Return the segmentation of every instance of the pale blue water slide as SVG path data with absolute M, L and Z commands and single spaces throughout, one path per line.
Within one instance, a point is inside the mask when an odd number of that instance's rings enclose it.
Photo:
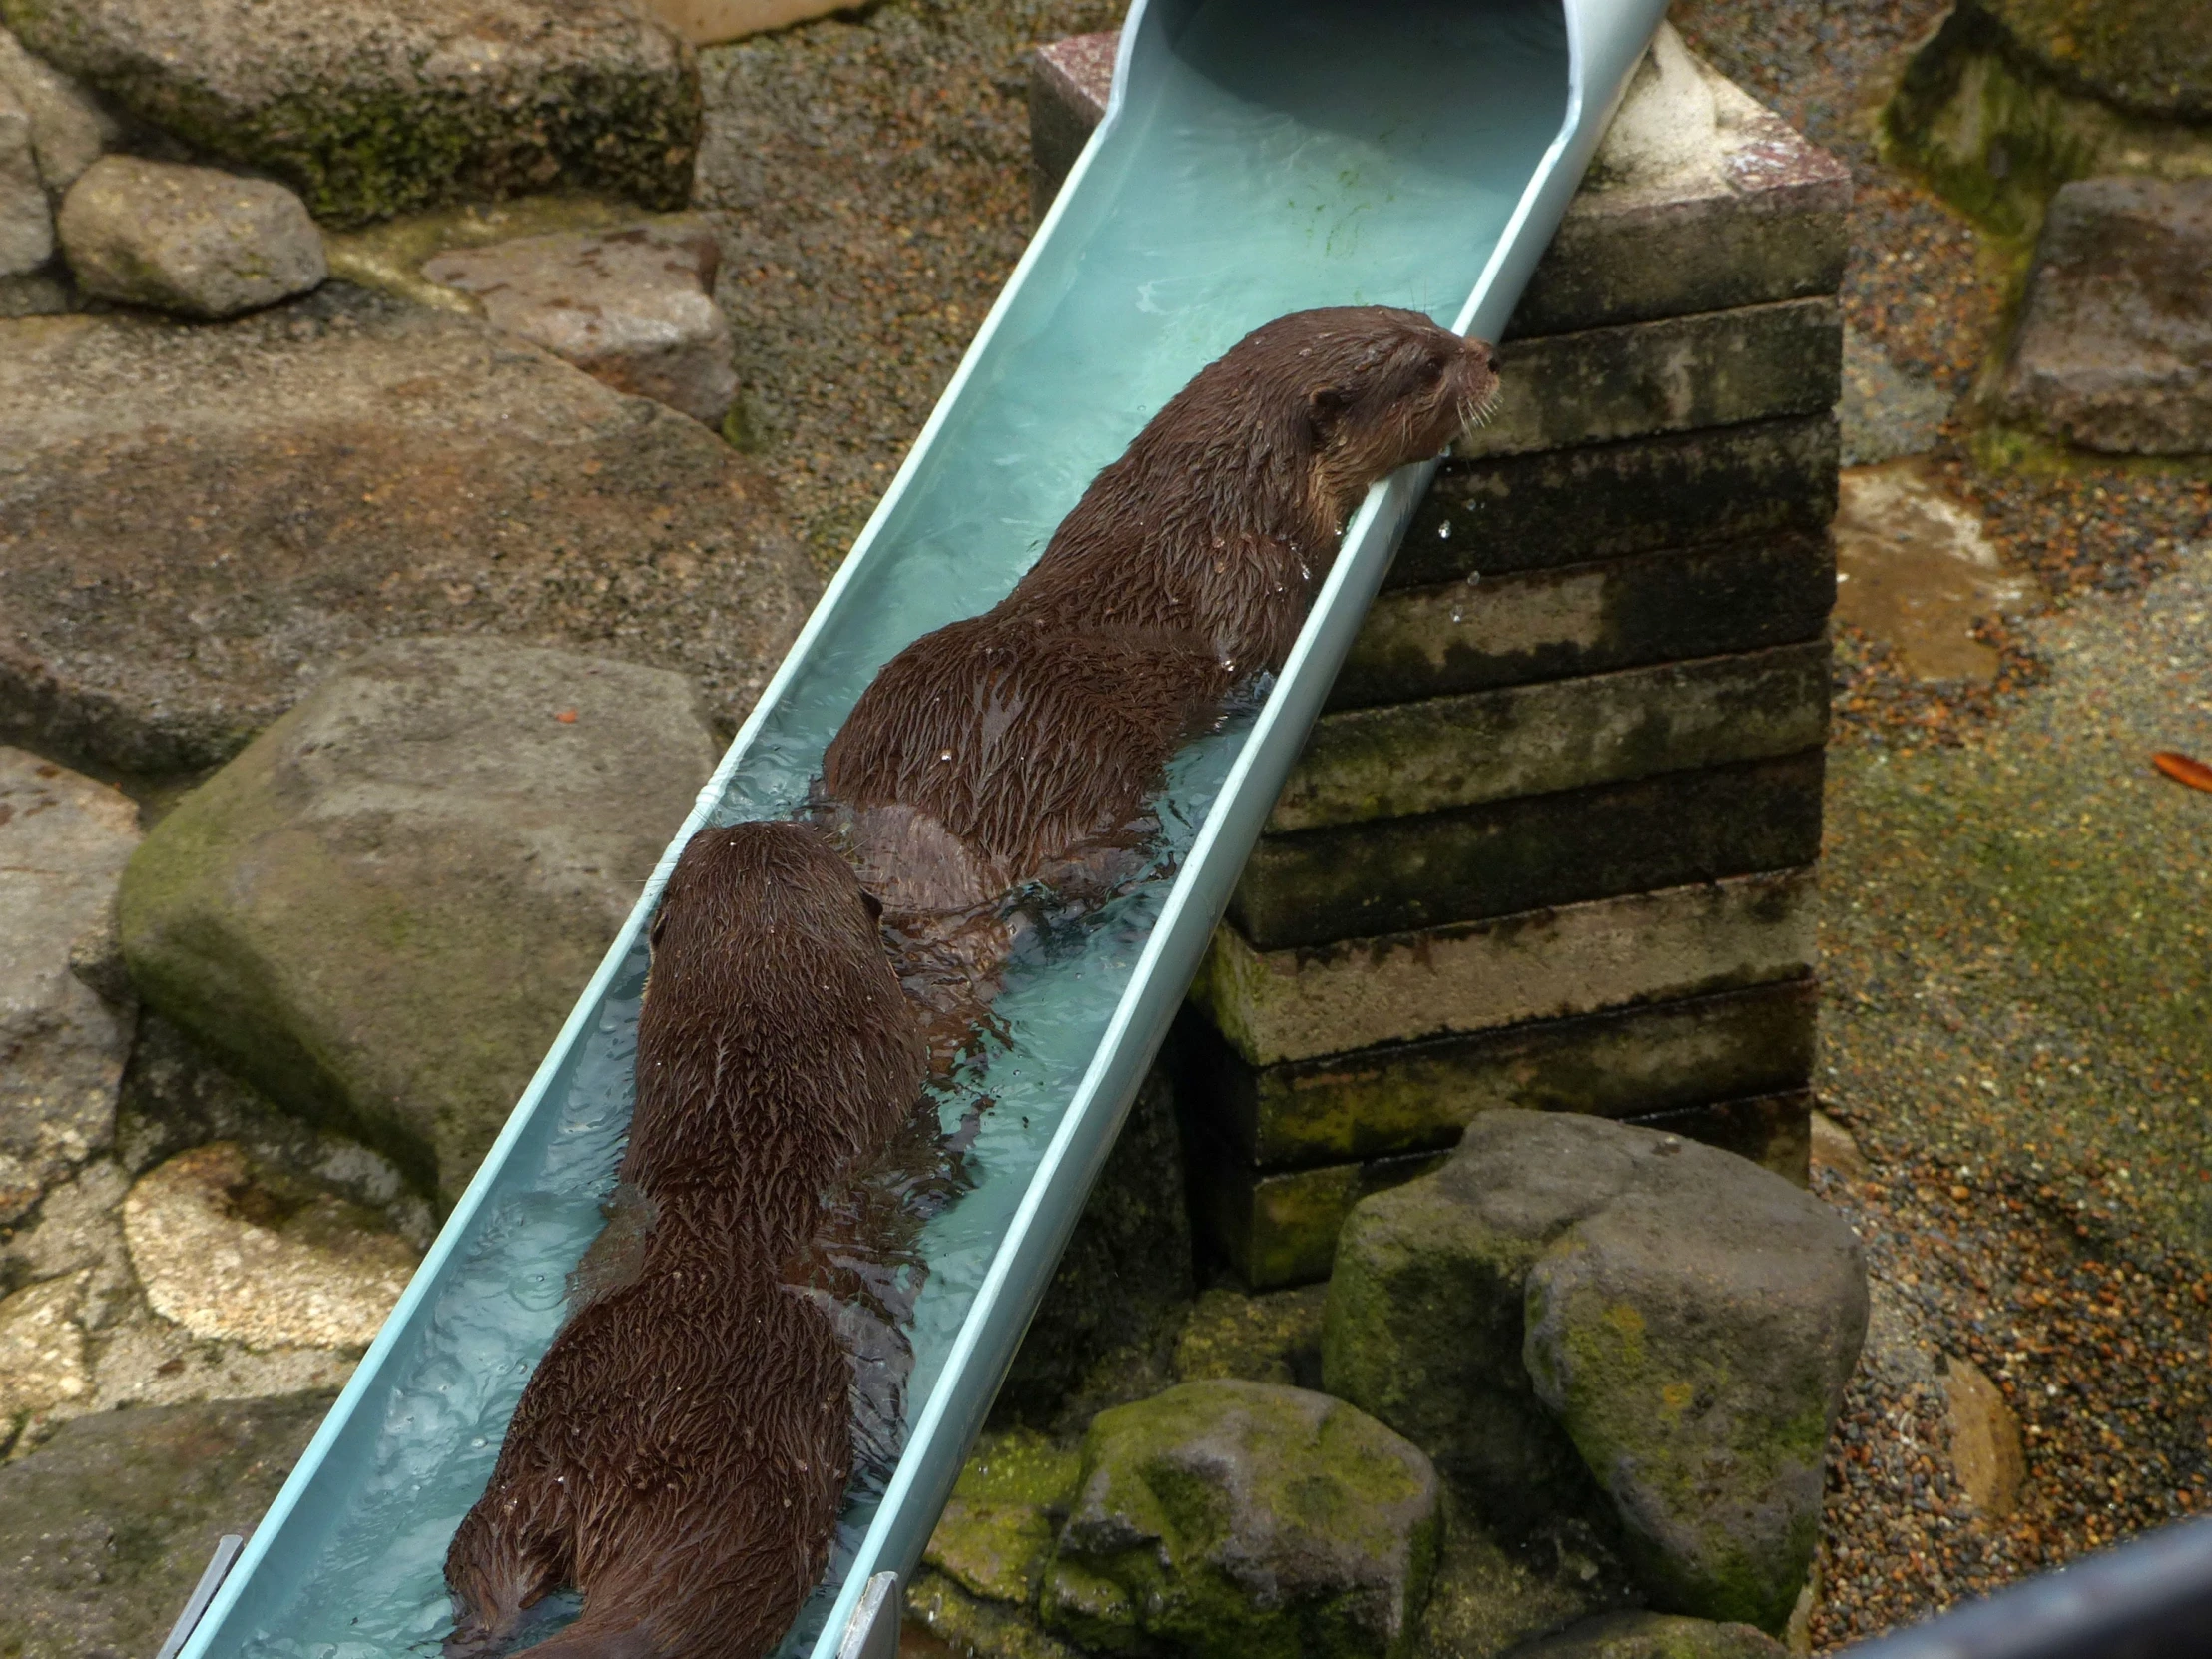
M 700 824 L 784 815 L 801 802 L 827 742 L 878 666 L 917 635 L 989 606 L 1015 582 L 1090 479 L 1194 371 L 1263 320 L 1310 305 L 1381 302 L 1420 309 L 1461 330 L 1496 339 L 1665 8 L 1661 0 L 1135 0 L 1125 27 L 1111 108 L 884 499 L 711 782 L 444 1230 L 275 1503 L 183 1646 L 183 1657 L 431 1655 L 450 1622 L 441 1561 L 456 1524 L 482 1490 L 522 1384 L 558 1326 L 567 1272 L 597 1229 L 628 1115 L 646 923 L 677 849 Z M 970 1124 L 966 1190 L 924 1226 L 901 1434 L 856 1474 L 830 1569 L 785 1652 L 888 1652 L 860 1602 L 875 1574 L 909 1574 L 1227 898 L 1431 471 L 1414 466 L 1377 487 L 1360 511 L 1289 664 L 1265 700 L 1179 759 L 1162 802 L 1164 843 L 1155 875 L 1080 931 L 1020 960 L 1000 1005 L 1008 1041 L 937 1102 L 945 1128 Z

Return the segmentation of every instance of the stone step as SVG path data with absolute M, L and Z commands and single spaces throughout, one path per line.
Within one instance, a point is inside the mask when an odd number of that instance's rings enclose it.
M 1754 536 L 1825 531 L 1837 507 L 1839 439 L 1834 415 L 1822 413 L 1481 460 L 1447 458 L 1418 508 L 1386 581 L 1394 589 L 1463 579 L 1470 571 L 1492 576 Z
M 1546 794 L 1682 770 L 1792 754 L 1824 743 L 1828 718 L 1828 645 L 1817 641 L 1759 651 L 1329 714 L 1318 721 L 1267 823 L 1271 834 L 1433 813 L 1521 796 Z
M 1822 823 L 1823 751 L 1815 747 L 1791 756 L 1677 772 L 1579 790 L 1488 802 L 1475 807 L 1263 837 L 1247 863 L 1229 905 L 1228 917 L 1257 948 L 1270 949 L 1390 933 L 1810 863 L 1820 855 Z
M 1338 1235 L 1354 1205 L 1367 1196 L 1402 1184 L 1441 1166 L 1448 1153 L 1409 1154 L 1289 1171 L 1260 1171 L 1240 1164 L 1217 1143 L 1209 1147 L 1203 1135 L 1192 1137 L 1193 1188 L 1202 1235 L 1253 1292 L 1276 1290 L 1329 1278 Z M 1807 1182 L 1811 1095 L 1800 1090 L 1626 1118 L 1630 1123 L 1714 1145 L 1752 1160 L 1802 1185 Z
M 1811 1074 L 1818 995 L 1814 978 L 1799 977 L 1741 990 L 1257 1067 L 1249 1065 L 1204 1018 L 1186 1017 L 1178 1031 L 1179 1098 L 1184 1111 L 1251 1168 L 1273 1169 L 1447 1149 L 1475 1114 L 1491 1109 L 1565 1110 L 1618 1118 L 1682 1110 L 1709 1102 L 1800 1089 Z
M 1834 548 L 1820 533 L 1797 531 L 1564 567 L 1394 589 L 1379 596 L 1330 695 L 1332 709 L 1380 705 L 1816 640 L 1822 633 L 1836 593 Z
M 1260 951 L 1229 925 L 1217 928 L 1190 994 L 1198 1008 L 1249 1065 L 1264 1066 L 1378 1046 L 1727 990 L 1806 976 L 1815 962 L 1814 870 L 1806 867 L 1535 910 L 1473 922 L 1303 948 Z
M 1454 453 L 1470 457 L 1526 453 L 1829 410 L 1841 397 L 1841 319 L 1836 299 L 1826 295 L 1516 340 L 1499 354 L 1500 398 L 1490 421 L 1459 439 Z

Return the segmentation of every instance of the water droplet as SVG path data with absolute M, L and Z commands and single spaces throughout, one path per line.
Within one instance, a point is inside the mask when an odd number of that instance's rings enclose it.
M 1466 586 L 1471 588 L 1479 585 L 1481 580 L 1481 573 L 1477 571 L 1469 571 L 1464 580 Z
M 1451 524 L 1446 521 L 1439 524 L 1437 534 L 1439 540 L 1449 540 L 1451 533 Z
M 1463 613 L 1459 608 L 1455 607 L 1450 614 L 1450 621 L 1454 624 L 1460 623 L 1463 619 Z

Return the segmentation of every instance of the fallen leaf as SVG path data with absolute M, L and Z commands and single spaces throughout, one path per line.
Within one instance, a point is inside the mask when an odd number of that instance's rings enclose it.
M 2212 793 L 2212 767 L 2181 753 L 2172 751 L 2159 751 L 2151 756 L 2153 766 L 2166 776 L 2191 788 Z
M 579 718 L 578 711 L 571 709 L 556 712 L 553 718 L 558 722 L 564 724 L 575 724 Z

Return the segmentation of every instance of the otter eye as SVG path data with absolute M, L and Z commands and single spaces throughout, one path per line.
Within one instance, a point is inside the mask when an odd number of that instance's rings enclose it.
M 1440 377 L 1446 365 L 1446 358 L 1440 354 L 1432 354 L 1423 365 L 1423 377 L 1429 380 L 1434 380 Z

